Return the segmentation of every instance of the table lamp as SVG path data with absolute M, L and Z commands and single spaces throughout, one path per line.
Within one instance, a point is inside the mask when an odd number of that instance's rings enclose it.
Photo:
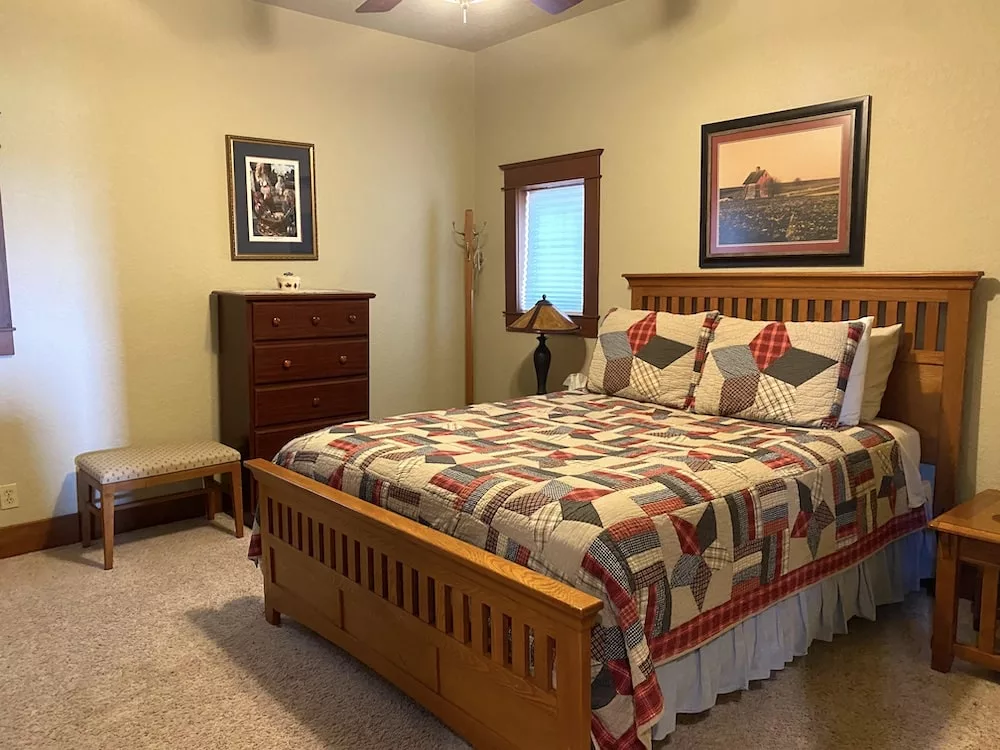
M 538 333 L 538 345 L 534 353 L 533 358 L 537 379 L 538 395 L 544 395 L 547 391 L 546 383 L 552 355 L 546 345 L 546 334 L 561 333 L 578 330 L 579 326 L 560 311 L 544 296 L 530 309 L 508 326 L 508 330 L 522 332 Z

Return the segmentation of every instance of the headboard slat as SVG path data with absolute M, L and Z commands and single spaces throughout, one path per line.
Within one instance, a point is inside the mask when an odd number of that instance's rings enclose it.
M 846 320 L 873 314 L 878 326 L 903 323 L 901 343 L 880 416 L 908 423 L 921 433 L 922 462 L 936 464 L 935 509 L 939 512 L 955 505 L 964 387 L 964 376 L 972 291 L 982 272 L 928 273 L 827 273 L 755 273 L 625 274 L 632 292 L 632 308 L 655 309 L 684 313 L 719 308 L 724 314 L 755 320 Z
M 926 313 L 923 339 L 921 344 L 923 349 L 932 350 L 938 350 L 939 335 L 940 303 L 931 302 L 926 305 Z
M 906 335 L 904 339 L 909 350 L 916 348 L 918 342 L 916 340 L 917 316 L 919 303 L 911 301 L 906 303 L 904 318 L 903 322 L 904 324 L 903 330 Z

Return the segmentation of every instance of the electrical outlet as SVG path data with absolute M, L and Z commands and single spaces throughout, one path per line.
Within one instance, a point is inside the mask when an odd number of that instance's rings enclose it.
M 0 510 L 4 510 L 16 508 L 19 506 L 16 483 L 0 486 Z

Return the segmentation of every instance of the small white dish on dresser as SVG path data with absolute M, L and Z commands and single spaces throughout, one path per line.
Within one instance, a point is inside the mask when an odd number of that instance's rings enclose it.
M 285 272 L 284 274 L 276 276 L 277 285 L 279 290 L 284 291 L 299 291 L 301 284 L 301 278 L 298 276 L 290 272 Z

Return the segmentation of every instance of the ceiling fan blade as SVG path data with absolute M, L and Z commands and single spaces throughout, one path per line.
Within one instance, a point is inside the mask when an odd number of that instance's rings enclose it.
M 356 13 L 380 13 L 389 11 L 396 7 L 402 0 L 364 0 L 366 1 L 356 8 Z
M 536 6 L 550 14 L 558 14 L 563 12 L 583 1 L 581 0 L 531 0 Z

